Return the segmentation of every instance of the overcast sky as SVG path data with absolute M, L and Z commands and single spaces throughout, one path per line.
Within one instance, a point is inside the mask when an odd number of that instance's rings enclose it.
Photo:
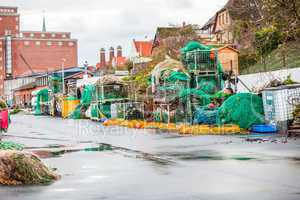
M 72 33 L 73 38 L 78 39 L 79 51 L 79 65 L 85 60 L 94 65 L 99 59 L 98 53 L 100 48 L 103 47 L 108 50 L 110 46 L 122 45 L 125 55 L 130 54 L 132 47 L 132 39 L 143 39 L 147 36 L 150 40 L 153 36 L 157 26 L 166 26 L 169 24 L 182 24 L 183 21 L 189 23 L 202 25 L 218 10 L 228 1 L 226 0 L 0 0 L 0 5 L 14 6 L 18 6 L 21 17 L 21 30 L 42 30 L 42 25 L 43 9 L 46 13 L 47 31 L 67 31 Z

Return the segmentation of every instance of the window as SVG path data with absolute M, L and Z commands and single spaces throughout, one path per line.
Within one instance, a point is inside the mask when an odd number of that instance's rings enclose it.
M 227 25 L 229 20 L 228 19 L 228 13 L 225 13 L 225 17 L 226 23 Z
M 40 41 L 37 41 L 35 42 L 36 46 L 40 46 L 41 42 L 40 44 Z
M 20 29 L 19 28 L 17 24 L 16 26 L 16 30 Z
M 66 38 L 66 35 L 64 34 L 62 34 L 62 38 Z
M 18 17 L 14 18 L 17 20 L 15 21 L 19 21 L 19 18 Z
M 225 24 L 224 16 L 225 14 L 223 12 L 222 17 L 222 24 Z
M 49 40 L 47 43 L 47 46 L 51 46 L 52 44 L 51 40 L 50 42 Z
M 55 35 L 57 34 L 53 33 L 52 32 L 51 37 L 55 38 L 57 36 Z
M 30 37 L 34 37 L 34 33 L 30 33 Z
M 221 25 L 221 16 L 217 17 L 219 18 L 219 25 Z
M 73 46 L 75 44 L 73 42 L 69 42 L 68 44 L 69 46 Z
M 42 32 L 41 37 L 44 38 L 45 36 L 44 32 L 43 34 Z
M 59 47 L 60 46 L 63 46 L 63 42 L 58 42 Z
M 29 46 L 30 42 L 29 41 L 25 41 L 24 44 L 25 46 Z
M 20 36 L 22 39 L 23 37 L 23 33 L 20 33 L 19 37 Z
M 254 2 L 249 2 L 250 7 L 256 7 L 256 6 Z
M 2 19 L 2 17 L 0 17 L 0 22 Z

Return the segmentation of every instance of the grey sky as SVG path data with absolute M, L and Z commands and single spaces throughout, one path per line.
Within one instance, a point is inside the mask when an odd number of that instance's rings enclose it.
M 43 10 L 46 10 L 47 31 L 68 31 L 72 32 L 72 36 L 78 40 L 79 44 L 79 65 L 86 59 L 91 64 L 95 64 L 99 59 L 98 53 L 100 48 L 103 47 L 107 49 L 111 46 L 122 45 L 125 54 L 130 54 L 132 39 L 144 39 L 145 37 L 152 38 L 155 32 L 156 26 L 166 26 L 169 24 L 180 24 L 184 21 L 190 23 L 202 25 L 218 10 L 228 1 L 226 0 L 0 0 L 0 5 L 14 6 L 18 6 L 21 17 L 21 30 L 41 30 L 42 26 L 42 22 Z

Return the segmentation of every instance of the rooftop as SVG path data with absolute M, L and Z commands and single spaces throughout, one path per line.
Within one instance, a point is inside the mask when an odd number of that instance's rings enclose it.
M 139 41 L 133 40 L 135 49 L 137 50 L 135 51 L 139 53 L 139 56 L 144 57 L 150 57 L 151 55 L 152 45 L 152 41 Z

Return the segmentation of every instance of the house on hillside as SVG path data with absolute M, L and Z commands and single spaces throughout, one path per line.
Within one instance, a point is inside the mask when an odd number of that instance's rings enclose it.
M 156 31 L 153 43 L 152 50 L 152 55 L 155 57 L 160 57 L 162 61 L 165 58 L 160 56 L 162 56 L 167 55 L 175 59 L 179 59 L 180 53 L 180 49 L 189 41 L 193 40 L 200 41 L 200 37 L 198 31 L 198 27 L 194 25 L 190 24 L 187 25 L 183 22 L 182 26 L 162 27 L 158 27 Z
M 211 18 L 200 28 L 201 33 L 211 34 L 211 40 L 210 42 L 218 44 L 225 44 L 234 46 L 239 49 L 242 48 L 249 48 L 251 45 L 251 36 L 250 24 L 257 26 L 263 17 L 261 13 L 261 7 L 260 0 L 229 0 L 225 6 L 220 10 Z

